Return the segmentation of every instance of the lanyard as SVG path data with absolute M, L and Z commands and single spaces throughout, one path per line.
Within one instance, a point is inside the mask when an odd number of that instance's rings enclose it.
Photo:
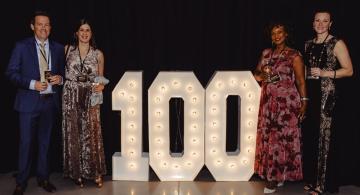
M 90 45 L 87 52 L 83 60 L 81 57 L 81 55 L 80 50 L 78 45 L 78 47 L 79 56 L 81 68 L 81 72 L 83 72 L 83 68 L 85 68 L 84 65 L 85 60 L 90 51 Z
M 41 47 L 36 40 L 35 42 L 38 47 L 43 58 L 44 58 L 48 65 L 49 65 L 50 53 L 50 47 L 49 49 L 48 56 L 47 58 L 45 54 L 42 50 Z M 45 50 L 45 44 L 44 46 L 44 52 Z

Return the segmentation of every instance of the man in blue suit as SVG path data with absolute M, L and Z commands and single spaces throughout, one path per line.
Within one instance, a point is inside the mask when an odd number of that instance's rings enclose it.
M 34 36 L 18 42 L 13 50 L 6 73 L 11 82 L 18 88 L 16 96 L 14 108 L 19 112 L 20 132 L 20 139 L 18 169 L 18 174 L 16 180 L 16 187 L 13 195 L 22 195 L 26 187 L 28 178 L 30 173 L 33 151 L 34 142 L 36 139 L 38 143 L 37 172 L 38 185 L 47 191 L 52 192 L 56 191 L 55 186 L 49 182 L 48 153 L 50 142 L 51 133 L 55 119 L 60 107 L 60 95 L 61 97 L 60 85 L 62 85 L 64 72 L 64 47 L 58 43 L 48 39 L 51 28 L 49 15 L 45 12 L 35 12 L 31 22 L 31 28 L 34 32 Z M 49 73 L 51 75 L 44 76 Z

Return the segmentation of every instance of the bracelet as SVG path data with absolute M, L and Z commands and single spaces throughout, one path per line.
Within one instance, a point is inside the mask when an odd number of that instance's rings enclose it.
M 334 75 L 333 79 L 336 79 L 336 70 L 334 70 Z
M 301 97 L 300 100 L 302 101 L 306 101 L 311 100 L 309 98 L 305 97 Z

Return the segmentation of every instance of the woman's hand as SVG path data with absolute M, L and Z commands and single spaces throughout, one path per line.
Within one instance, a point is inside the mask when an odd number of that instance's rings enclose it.
M 310 69 L 311 76 L 316 77 L 322 77 L 322 70 L 321 69 L 317 67 L 314 67 Z
M 99 83 L 95 83 L 93 86 L 93 92 L 99 92 L 103 91 L 104 87 L 104 85 Z
M 301 106 L 299 112 L 298 119 L 299 117 L 300 121 L 303 121 L 304 120 L 306 116 L 305 117 L 306 109 L 306 103 L 303 103 L 307 101 L 302 101 Z
M 269 80 L 270 76 L 271 75 L 267 72 L 262 70 L 256 70 L 254 73 L 255 79 L 260 82 L 263 81 Z
M 57 85 L 61 84 L 62 81 L 62 77 L 59 75 L 53 75 L 49 77 L 49 81 L 51 85 Z

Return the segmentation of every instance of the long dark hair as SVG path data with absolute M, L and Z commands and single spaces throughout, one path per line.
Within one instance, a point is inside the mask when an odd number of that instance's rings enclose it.
M 91 38 L 89 42 L 91 48 L 96 49 L 97 47 L 95 39 L 95 35 L 93 27 L 91 21 L 85 18 L 82 18 L 82 20 L 81 18 L 75 28 L 73 35 L 73 39 L 71 43 L 74 47 L 73 50 L 77 48 L 79 44 L 79 41 L 77 36 L 76 33 L 80 28 L 82 25 L 87 24 L 89 25 L 91 30 L 92 34 Z

